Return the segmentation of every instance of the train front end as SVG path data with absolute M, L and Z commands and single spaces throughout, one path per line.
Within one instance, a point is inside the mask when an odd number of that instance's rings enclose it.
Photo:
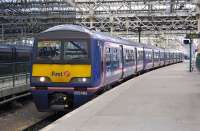
M 72 33 L 68 31 L 62 32 L 63 36 L 57 35 L 61 31 L 51 31 L 43 34 L 35 40 L 34 47 L 34 52 L 32 61 L 31 84 L 32 90 L 32 94 L 34 98 L 34 101 L 39 111 L 64 110 L 70 106 L 77 106 L 89 100 L 93 93 L 88 92 L 88 89 L 94 87 L 98 85 L 97 79 L 99 72 L 94 69 L 92 65 L 91 48 L 91 42 L 89 38 L 82 36 L 81 38 L 80 32 L 73 31 L 74 36 L 67 35 Z M 94 72 L 96 73 L 94 78 Z

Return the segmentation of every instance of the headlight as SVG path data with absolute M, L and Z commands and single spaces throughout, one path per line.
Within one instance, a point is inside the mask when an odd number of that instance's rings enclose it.
M 32 77 L 32 82 L 42 82 L 40 83 L 50 82 L 50 79 L 47 77 L 42 76 L 40 77 Z
M 46 78 L 45 80 L 45 77 L 40 77 L 40 82 L 45 82 Z
M 90 78 L 72 78 L 71 82 L 86 83 L 89 83 L 90 82 Z

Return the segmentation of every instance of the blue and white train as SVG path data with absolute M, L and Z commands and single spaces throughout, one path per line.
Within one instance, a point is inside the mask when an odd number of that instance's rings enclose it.
M 63 110 L 70 106 L 76 106 L 86 101 L 99 92 L 106 89 L 111 85 L 117 82 L 142 72 L 163 66 L 172 64 L 182 62 L 183 58 L 183 53 L 177 50 L 165 49 L 147 45 L 141 44 L 109 35 L 104 33 L 93 31 L 78 25 L 59 25 L 46 30 L 40 33 L 35 39 L 32 59 L 31 74 L 31 87 L 34 100 L 39 111 Z

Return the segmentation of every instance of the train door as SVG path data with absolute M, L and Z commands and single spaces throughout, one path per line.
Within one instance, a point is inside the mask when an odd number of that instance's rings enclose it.
M 136 68 L 136 72 L 138 72 L 138 51 L 136 47 L 135 48 L 135 57 L 136 63 L 135 61 L 136 66 L 135 64 Z
M 143 69 L 146 70 L 148 60 L 147 55 L 148 54 L 146 49 L 145 47 L 143 51 L 145 52 L 143 52 L 144 56 L 143 63 Z
M 103 81 L 103 83 L 106 84 L 107 84 L 107 77 L 111 76 L 111 58 L 110 54 L 111 56 L 111 51 L 110 47 L 106 44 L 105 43 L 103 47 L 102 50 L 103 48 L 102 59 L 102 72 L 103 70 L 102 75 L 104 83 Z
M 136 57 L 137 53 L 136 54 L 137 51 L 135 46 L 133 49 L 133 54 L 131 54 L 135 57 L 133 57 L 134 61 L 134 74 L 138 73 L 137 72 L 137 55 Z
M 144 56 L 146 55 L 145 52 L 145 48 L 144 47 L 142 48 L 143 54 L 143 70 L 145 70 L 146 57 Z
M 164 65 L 166 65 L 166 51 L 165 48 L 163 52 L 164 54 L 164 59 L 163 57 Z
M 161 54 L 160 50 L 158 50 L 158 66 L 162 65 L 161 64 L 161 58 L 160 60 Z
M 156 61 L 155 62 L 156 57 L 156 53 L 155 55 L 156 51 L 154 50 L 152 50 L 152 67 L 155 67 L 155 63 Z
M 101 59 L 101 68 L 100 66 L 101 70 L 100 68 L 101 76 L 101 80 L 104 80 L 105 74 L 105 58 L 104 53 L 105 55 L 104 46 L 104 45 L 102 41 L 98 41 L 98 44 L 100 49 L 101 55 L 100 53 Z
M 136 71 L 138 72 L 143 70 L 144 68 L 144 48 L 137 47 L 136 50 L 136 69 L 137 67 Z
M 122 73 L 121 78 L 122 79 L 124 75 L 124 55 L 123 51 L 124 53 L 123 45 L 120 45 L 120 50 L 121 60 L 120 64 L 121 62 L 121 69 Z
M 104 59 L 103 65 L 104 69 L 103 68 L 104 72 L 104 84 L 109 84 L 107 83 L 111 82 L 121 79 L 123 76 L 123 55 L 122 57 L 123 48 L 122 46 L 118 46 L 116 43 L 116 45 L 111 43 L 106 43 L 108 44 L 103 44 L 105 45 L 103 49 Z
M 104 47 L 104 84 L 108 84 L 113 81 L 114 78 L 112 77 L 113 73 L 113 67 L 112 58 L 113 60 L 112 55 L 113 49 L 111 45 L 108 44 L 110 43 L 106 43 Z

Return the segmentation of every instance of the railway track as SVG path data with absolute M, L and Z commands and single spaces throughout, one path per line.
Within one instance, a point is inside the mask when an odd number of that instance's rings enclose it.
M 0 131 L 20 131 L 27 127 L 31 126 L 32 125 L 37 122 L 42 120 L 48 116 L 52 115 L 52 113 L 46 113 L 38 112 L 32 100 L 32 98 L 31 96 L 27 96 L 11 102 L 9 102 L 0 106 Z
M 69 112 L 60 112 L 58 113 L 54 113 L 39 121 L 28 127 L 27 127 L 21 131 L 37 131 L 41 129 L 55 121 L 66 114 L 67 113 Z

